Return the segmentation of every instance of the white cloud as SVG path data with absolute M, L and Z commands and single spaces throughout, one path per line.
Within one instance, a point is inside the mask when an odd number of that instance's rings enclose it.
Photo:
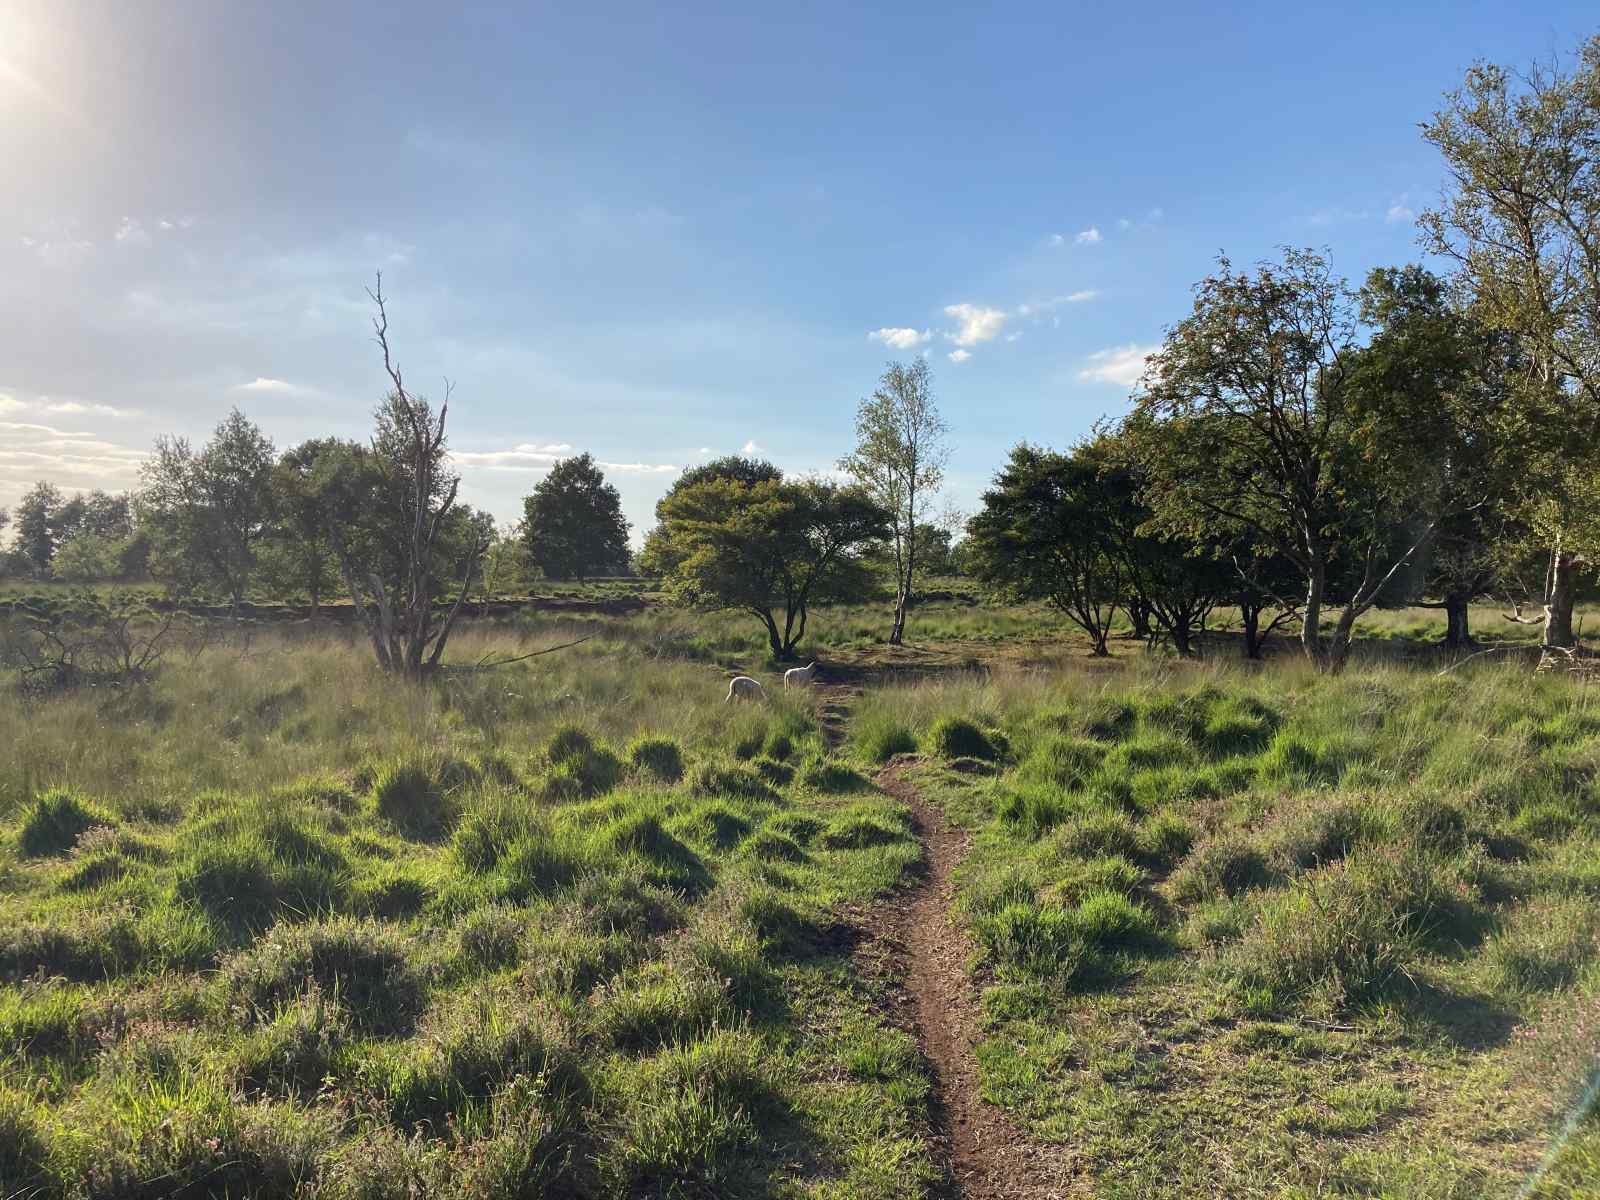
M 679 465 L 671 464 L 619 463 L 602 461 L 597 464 L 604 470 L 629 473 L 677 473 L 682 469 Z
M 237 385 L 234 390 L 254 393 L 288 395 L 297 395 L 309 393 L 310 389 L 283 380 L 266 377 L 258 377 L 252 381 Z
M 1080 303 L 1095 299 L 1099 293 L 1093 289 L 1083 289 L 1068 294 L 1055 296 L 1045 300 L 1020 304 L 1016 311 L 1017 315 L 1023 317 L 1035 316 L 1052 310 L 1062 305 Z
M 1009 343 L 1019 341 L 1023 336 L 1023 331 L 1017 331 L 1007 335 L 1006 334 L 1005 341 Z
M 741 449 L 741 453 L 748 455 L 765 453 L 764 449 L 752 439 L 746 442 Z
M 1312 226 L 1325 226 L 1363 221 L 1370 219 L 1373 214 L 1367 210 L 1359 210 L 1341 206 L 1331 206 L 1312 213 L 1308 220 Z
M 141 410 L 124 408 L 102 403 L 87 403 L 69 400 L 69 401 L 41 402 L 38 407 L 46 413 L 69 415 L 93 415 L 117 418 L 128 418 L 142 415 Z
M 711 454 L 713 450 L 709 447 L 700 447 L 698 453 L 704 455 Z
M 992 339 L 999 334 L 1008 314 L 1001 310 L 963 303 L 945 306 L 944 313 L 960 322 L 960 329 L 954 334 L 948 332 L 944 335 L 960 347 L 970 347 Z
M 480 452 L 451 451 L 451 460 L 462 466 L 512 470 L 544 470 L 572 452 L 574 447 L 567 443 L 521 443 L 507 450 Z
M 925 330 L 919 333 L 916 329 L 903 327 L 884 327 L 867 334 L 869 340 L 876 340 L 896 350 L 909 350 L 930 340 L 932 336 L 931 331 Z
M 1415 212 L 1409 205 L 1409 193 L 1401 193 L 1391 204 L 1386 211 L 1385 218 L 1386 223 L 1394 224 L 1409 221 L 1415 218 Z
M 1143 373 L 1146 361 L 1159 347 L 1152 345 L 1142 345 L 1131 343 L 1124 346 L 1108 348 L 1089 355 L 1086 361 L 1089 365 L 1079 371 L 1078 378 L 1083 381 L 1110 384 L 1131 387 L 1137 384 Z
M 150 245 L 151 237 L 138 219 L 124 216 L 121 221 L 114 235 L 115 241 L 120 244 L 143 246 Z
M 90 432 L 64 430 L 53 426 L 22 422 L 0 421 L 0 506 L 12 506 L 38 479 L 48 479 L 69 493 L 98 487 L 113 490 L 129 489 L 138 483 L 138 467 L 146 456 L 145 451 L 107 441 Z
M 1074 240 L 1078 245 L 1089 245 L 1098 244 L 1103 238 L 1098 228 L 1091 226 L 1077 234 Z
M 966 361 L 972 357 L 969 351 L 962 349 L 958 349 L 949 353 L 947 357 L 954 363 L 960 364 Z
M 11 395 L 6 393 L 0 393 L 0 413 L 13 412 L 24 409 L 27 406 L 22 402 Z
M 1065 237 L 1060 233 L 1052 233 L 1048 239 L 1048 244 L 1053 247 L 1059 247 L 1065 244 Z

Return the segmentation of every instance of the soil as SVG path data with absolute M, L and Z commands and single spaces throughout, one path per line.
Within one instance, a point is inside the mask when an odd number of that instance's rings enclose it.
M 924 852 L 925 873 L 913 888 L 876 905 L 864 918 L 874 957 L 889 964 L 897 983 L 892 994 L 896 1021 L 915 1035 L 932 1079 L 933 1149 L 948 1174 L 944 1196 L 975 1200 L 1041 1200 L 1080 1193 L 1059 1149 L 1030 1140 L 997 1108 L 981 1099 L 978 1067 L 972 1049 L 980 1029 L 978 1000 L 965 968 L 973 945 L 949 915 L 955 894 L 952 872 L 966 854 L 968 835 L 948 823 L 936 807 L 925 802 L 904 772 L 911 759 L 898 759 L 877 775 L 878 786 L 907 805 Z

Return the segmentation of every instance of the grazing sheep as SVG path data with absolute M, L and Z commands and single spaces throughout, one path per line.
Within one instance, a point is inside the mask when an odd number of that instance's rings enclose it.
M 808 666 L 801 668 L 793 668 L 786 671 L 784 675 L 784 687 L 787 691 L 791 686 L 807 685 L 811 683 L 815 674 L 817 665 L 814 659 Z
M 724 703 L 730 702 L 737 697 L 741 699 L 766 699 L 766 694 L 763 685 L 756 679 L 746 676 L 736 676 L 730 680 L 729 691 Z

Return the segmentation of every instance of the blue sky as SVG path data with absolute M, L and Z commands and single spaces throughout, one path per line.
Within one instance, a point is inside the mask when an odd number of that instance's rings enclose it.
M 308 435 L 363 436 L 384 381 L 369 335 L 364 288 L 381 268 L 407 381 L 428 392 L 447 374 L 457 386 L 450 430 L 469 501 L 509 521 L 554 456 L 585 449 L 607 464 L 639 534 L 680 466 L 748 447 L 793 470 L 827 469 L 848 449 L 854 408 L 889 358 L 928 353 L 952 437 L 949 497 L 967 509 L 1015 440 L 1067 446 L 1102 415 L 1123 412 L 1140 353 L 1157 343 L 1219 251 L 1248 262 L 1284 244 L 1326 246 L 1346 275 L 1419 257 L 1412 215 L 1436 196 L 1442 173 L 1416 127 L 1476 57 L 1516 63 L 1570 51 L 1598 26 L 1592 4 L 1413 3 L 1063 6 L 548 5 L 241 3 L 0 0 L 0 506 L 43 476 L 69 487 L 127 488 L 156 433 L 203 435 L 236 404 L 285 447 Z

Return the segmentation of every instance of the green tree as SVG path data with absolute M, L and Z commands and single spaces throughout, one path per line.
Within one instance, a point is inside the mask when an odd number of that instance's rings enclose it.
M 567 579 L 585 575 L 620 574 L 629 570 L 628 523 L 622 514 L 619 492 L 606 479 L 589 453 L 558 461 L 524 501 L 523 535 L 530 559 L 551 579 Z
M 682 546 L 668 538 L 665 522 L 665 512 L 675 497 L 704 483 L 716 481 L 726 481 L 749 487 L 764 482 L 782 482 L 782 471 L 768 461 L 736 455 L 728 455 L 688 468 L 681 473 L 655 507 L 656 524 L 647 535 L 637 563 L 642 573 L 663 578 L 670 575 L 686 552 Z
M 1163 531 L 1196 542 L 1249 540 L 1294 562 L 1302 571 L 1301 637 L 1306 656 L 1323 669 L 1340 670 L 1346 662 L 1355 623 L 1417 551 L 1427 545 L 1445 516 L 1482 502 L 1494 432 L 1506 409 L 1504 392 L 1478 378 L 1453 326 L 1418 322 L 1418 312 L 1436 282 L 1411 272 L 1399 282 L 1376 275 L 1363 298 L 1352 293 L 1315 252 L 1288 250 L 1280 263 L 1262 263 L 1254 273 L 1236 272 L 1224 258 L 1217 273 L 1197 285 L 1193 313 L 1169 332 L 1138 397 L 1132 436 L 1150 438 L 1140 456 L 1152 508 Z M 1323 633 L 1324 611 L 1335 603 L 1341 607 L 1330 638 Z M 1364 313 L 1379 326 L 1368 344 L 1357 338 Z M 1408 295 L 1386 307 L 1372 298 L 1397 286 Z
M 910 363 L 890 362 L 873 394 L 860 402 L 856 422 L 857 446 L 840 464 L 890 516 L 891 543 L 896 577 L 896 600 L 889 645 L 901 645 L 919 557 L 917 529 L 925 522 L 949 455 L 945 440 L 948 429 L 939 412 L 932 393 L 931 376 L 927 360 L 919 357 Z
M 235 610 L 242 603 L 255 569 L 257 550 L 271 531 L 275 453 L 271 440 L 236 408 L 217 427 L 211 439 L 198 453 L 181 437 L 158 438 L 153 457 L 140 469 L 144 486 L 138 501 L 144 525 L 150 529 L 161 571 L 181 587 L 212 587 L 228 596 Z
M 340 444 L 336 439 L 311 439 L 284 452 L 272 471 L 275 517 L 271 538 L 279 549 L 284 563 L 283 582 L 307 594 L 314 612 L 319 609 L 323 597 L 337 584 L 338 568 L 328 530 L 336 514 L 330 508 L 318 477 L 318 461 L 325 455 L 338 452 Z
M 40 480 L 18 503 L 16 514 L 15 550 L 25 564 L 29 573 L 40 579 L 48 578 L 59 538 L 58 519 L 64 502 L 60 491 L 52 484 Z
M 1067 456 L 1023 443 L 1017 446 L 982 498 L 982 507 L 968 523 L 967 550 L 979 579 L 1013 599 L 1041 599 L 1053 605 L 1090 636 L 1094 656 L 1106 656 L 1111 623 L 1127 592 L 1127 565 L 1119 547 L 1118 482 L 1108 479 L 1099 458 L 1081 447 Z
M 688 486 L 675 489 L 663 500 L 654 544 L 667 589 L 681 602 L 704 608 L 734 608 L 749 612 L 763 623 L 774 659 L 791 660 L 805 633 L 810 604 L 822 601 L 860 599 L 871 591 L 871 576 L 862 559 L 865 550 L 888 534 L 888 514 L 862 490 L 814 480 L 788 483 L 773 467 L 748 483 L 734 474 L 705 474 Z
M 52 566 L 52 573 L 56 578 L 71 582 L 90 582 L 111 579 L 121 574 L 124 540 L 106 537 L 86 530 L 81 530 L 64 540 L 58 548 Z
M 1529 463 L 1525 517 L 1550 546 L 1544 584 L 1544 645 L 1554 648 L 1573 645 L 1572 610 L 1579 572 L 1591 564 L 1600 545 L 1600 478 L 1591 466 L 1600 434 L 1600 36 L 1584 43 L 1571 71 L 1541 64 L 1520 75 L 1494 64 L 1476 64 L 1423 128 L 1424 137 L 1441 152 L 1451 181 L 1443 203 L 1420 218 L 1426 246 L 1454 262 L 1480 319 L 1519 336 L 1530 364 L 1523 403 L 1554 415 L 1565 436 Z

